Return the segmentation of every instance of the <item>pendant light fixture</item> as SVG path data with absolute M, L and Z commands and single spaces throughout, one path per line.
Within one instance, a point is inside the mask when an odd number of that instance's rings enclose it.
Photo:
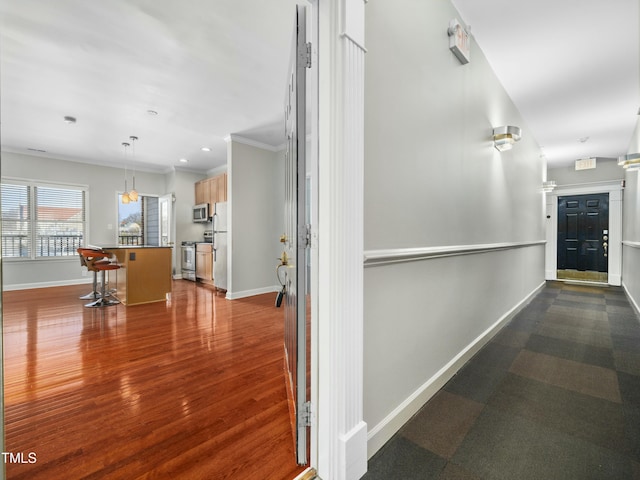
M 134 202 L 137 202 L 139 197 L 138 193 L 135 188 L 135 142 L 139 138 L 135 136 L 130 136 L 131 143 L 132 147 L 133 169 L 132 184 L 132 188 L 129 192 L 129 199 Z
M 127 204 L 131 202 L 138 202 L 139 195 L 135 188 L 135 142 L 139 138 L 136 136 L 130 136 L 131 143 L 126 142 L 122 142 L 124 149 L 125 166 L 124 170 L 125 170 L 124 180 L 125 184 L 124 191 L 121 198 L 123 204 Z M 132 189 L 128 191 L 127 184 L 127 166 L 128 162 L 127 155 L 127 149 L 130 145 L 132 148 L 132 157 L 134 165 L 133 167 L 132 182 Z
M 129 143 L 125 142 L 122 143 L 122 144 L 124 148 L 125 166 L 124 171 L 124 192 L 121 197 L 122 204 L 126 204 L 130 203 L 130 198 L 129 193 L 127 187 L 127 149 L 130 145 Z

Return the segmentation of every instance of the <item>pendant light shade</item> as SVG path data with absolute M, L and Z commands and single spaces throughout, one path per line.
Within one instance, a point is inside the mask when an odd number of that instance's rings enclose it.
M 137 202 L 139 197 L 138 193 L 135 188 L 135 164 L 133 168 L 132 184 L 132 188 L 129 192 L 129 199 L 134 202 Z M 132 154 L 133 160 L 135 163 L 135 142 L 139 138 L 135 136 L 130 136 L 131 143 L 132 147 Z
M 122 142 L 122 146 L 124 147 L 124 157 L 125 161 L 124 176 L 124 192 L 121 197 L 121 203 L 126 204 L 130 203 L 130 199 L 127 187 L 127 149 L 130 145 L 130 144 L 126 142 Z
M 128 191 L 127 184 L 127 149 L 130 145 L 132 148 L 132 157 L 135 157 L 135 142 L 139 138 L 136 136 L 130 136 L 131 144 L 127 142 L 121 142 L 124 148 L 125 166 L 125 183 L 124 192 L 122 195 L 121 200 L 123 204 L 127 204 L 131 202 L 138 202 L 139 195 L 135 187 L 135 167 L 133 168 L 132 183 L 132 189 Z

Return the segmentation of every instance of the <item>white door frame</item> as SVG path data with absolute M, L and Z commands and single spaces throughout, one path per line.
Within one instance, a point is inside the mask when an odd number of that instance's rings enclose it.
M 603 193 L 609 193 L 609 242 L 608 263 L 608 284 L 620 287 L 622 279 L 622 213 L 623 191 L 621 181 L 615 181 L 573 185 L 559 186 L 552 192 L 546 194 L 547 241 L 545 255 L 545 279 L 550 280 L 557 280 L 557 244 L 558 200 L 558 196 L 581 195 Z
M 312 463 L 321 479 L 346 480 L 360 478 L 367 470 L 367 426 L 363 418 L 363 254 L 364 196 L 364 62 L 366 50 L 364 46 L 365 0 L 312 0 L 319 16 L 319 97 L 318 120 L 319 147 L 318 166 L 318 300 L 317 322 L 312 321 L 312 331 L 316 338 L 312 342 L 312 370 L 316 370 L 316 402 L 315 434 L 312 426 Z M 317 361 L 313 364 L 313 343 L 316 349 Z M 313 451 L 314 443 L 317 447 L 317 458 Z

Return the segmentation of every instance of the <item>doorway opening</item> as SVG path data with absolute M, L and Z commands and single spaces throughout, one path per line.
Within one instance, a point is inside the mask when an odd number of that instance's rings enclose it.
M 604 193 L 564 196 L 558 197 L 557 234 L 557 279 L 562 280 L 569 280 L 602 283 L 608 283 L 609 227 L 609 193 Z

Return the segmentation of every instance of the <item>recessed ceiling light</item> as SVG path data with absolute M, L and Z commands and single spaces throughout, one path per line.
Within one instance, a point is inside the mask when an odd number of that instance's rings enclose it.
M 188 163 L 188 159 L 184 158 L 180 158 L 179 161 L 182 163 Z
M 158 113 L 158 112 L 154 110 L 147 110 L 147 114 L 154 116 L 159 114 Z
M 75 124 L 76 122 L 76 118 L 72 116 L 64 116 L 64 122 L 68 124 Z
M 200 149 L 204 152 L 210 152 L 211 150 L 211 148 L 209 147 L 205 147 L 207 146 L 203 147 Z

